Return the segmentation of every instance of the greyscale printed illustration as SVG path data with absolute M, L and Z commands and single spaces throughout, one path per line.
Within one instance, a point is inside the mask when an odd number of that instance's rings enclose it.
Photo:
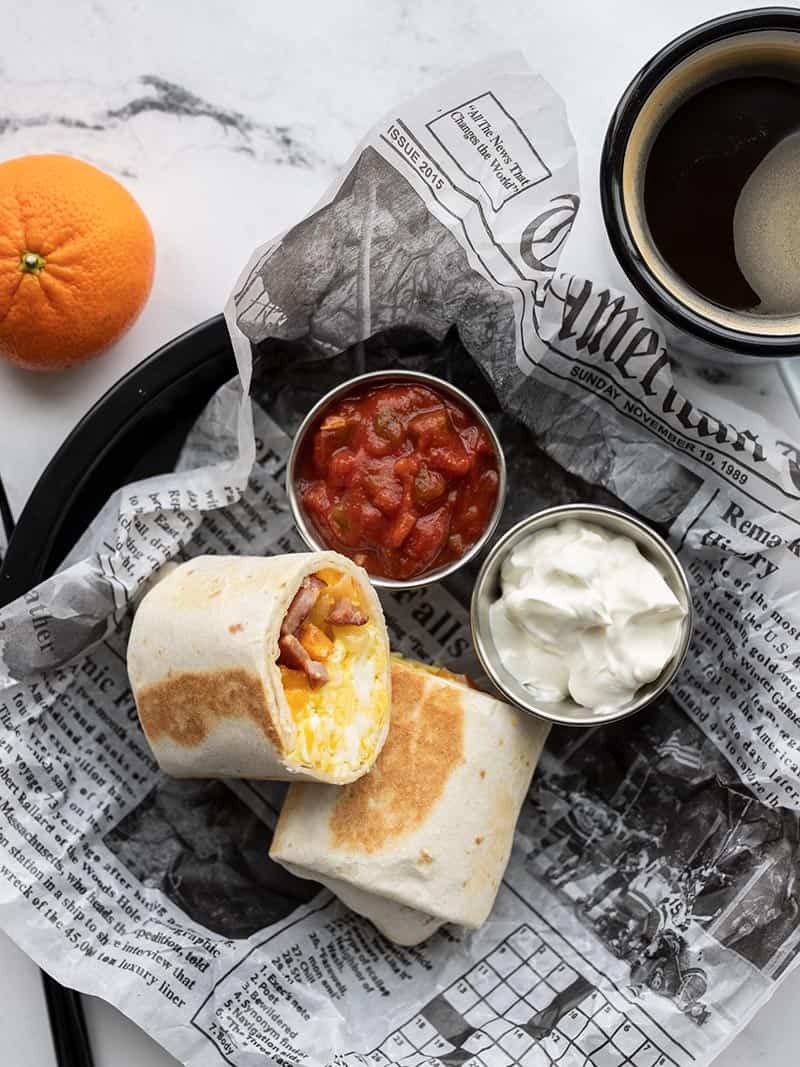
M 798 920 L 800 909 L 800 822 L 796 813 L 766 806 L 742 785 L 728 762 L 668 697 L 660 700 L 656 714 L 625 728 L 610 726 L 578 735 L 555 732 L 523 814 L 523 831 L 531 837 L 525 863 L 615 955 L 629 964 L 631 987 L 644 987 L 673 1001 L 691 1020 L 702 1027 L 710 1010 L 703 998 L 716 978 L 695 935 L 698 929 L 773 979 L 783 973 L 800 951 Z

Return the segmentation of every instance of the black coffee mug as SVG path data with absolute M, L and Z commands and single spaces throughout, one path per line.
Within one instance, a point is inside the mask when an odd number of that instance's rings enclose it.
M 720 362 L 747 362 L 757 359 L 773 359 L 800 354 L 800 306 L 790 314 L 769 315 L 728 308 L 702 295 L 669 265 L 655 241 L 645 212 L 645 176 L 649 154 L 660 131 L 679 107 L 707 87 L 737 77 L 780 69 L 779 76 L 800 84 L 800 10 L 787 8 L 762 8 L 719 17 L 690 30 L 669 43 L 642 68 L 625 91 L 611 119 L 604 142 L 600 171 L 601 202 L 605 223 L 614 252 L 633 286 L 658 316 L 673 348 L 690 356 Z M 703 231 L 697 231 L 697 243 L 704 241 Z

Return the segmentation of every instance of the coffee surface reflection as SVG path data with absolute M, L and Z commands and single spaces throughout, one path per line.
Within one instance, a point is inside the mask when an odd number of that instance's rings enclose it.
M 800 213 L 796 207 L 800 175 L 800 83 L 770 74 L 733 77 L 702 89 L 679 105 L 657 133 L 646 161 L 643 193 L 645 217 L 654 243 L 666 263 L 700 295 L 724 308 L 758 314 L 786 315 L 800 312 Z

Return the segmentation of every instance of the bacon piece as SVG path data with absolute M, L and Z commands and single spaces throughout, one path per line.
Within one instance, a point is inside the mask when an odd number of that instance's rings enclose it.
M 365 625 L 368 621 L 368 616 L 351 601 L 347 597 L 341 596 L 336 598 L 333 606 L 327 615 L 326 621 L 333 625 L 353 625 L 358 626 Z
M 314 607 L 321 592 L 326 583 L 312 574 L 304 578 L 302 583 L 289 606 L 283 621 L 280 632 L 281 637 L 296 634 Z
M 314 660 L 296 637 L 290 633 L 279 638 L 280 657 L 279 662 L 292 669 L 302 670 L 305 674 L 311 689 L 318 689 L 328 681 L 328 672 L 323 664 Z

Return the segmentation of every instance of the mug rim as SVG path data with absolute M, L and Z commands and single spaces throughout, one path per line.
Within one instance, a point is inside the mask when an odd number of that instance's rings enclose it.
M 606 230 L 615 255 L 628 279 L 648 305 L 672 325 L 714 346 L 757 358 L 772 359 L 800 354 L 800 324 L 795 334 L 761 334 L 736 329 L 704 316 L 686 305 L 664 285 L 647 264 L 634 238 L 625 208 L 623 189 L 623 166 L 631 132 L 642 107 L 658 84 L 684 60 L 707 45 L 748 33 L 773 30 L 800 34 L 800 9 L 784 7 L 769 7 L 744 10 L 716 17 L 686 31 L 663 46 L 635 75 L 623 93 L 610 119 L 602 148 L 599 173 L 601 206 Z

